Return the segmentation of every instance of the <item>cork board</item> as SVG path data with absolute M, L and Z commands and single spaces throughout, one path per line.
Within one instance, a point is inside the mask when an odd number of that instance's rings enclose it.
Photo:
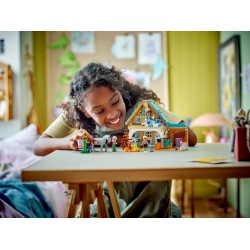
M 162 57 L 167 65 L 166 52 L 166 32 L 156 31 L 150 32 L 142 31 L 144 32 L 128 31 L 102 31 L 98 32 L 95 32 L 95 54 L 75 54 L 75 59 L 79 64 L 80 68 L 90 62 L 98 62 L 116 66 L 119 70 L 123 68 L 142 71 L 151 73 L 150 80 L 151 84 L 150 88 L 160 97 L 166 108 L 168 108 L 168 93 L 167 72 L 166 68 L 161 76 L 161 77 L 156 80 L 152 79 L 152 69 L 150 65 L 138 65 L 138 33 L 160 33 L 161 35 Z M 51 49 L 47 48 L 47 110 L 48 108 L 47 127 L 52 122 L 53 122 L 56 117 L 54 113 L 54 109 L 56 102 L 55 96 L 60 92 L 61 94 L 65 93 L 68 94 L 69 90 L 69 84 L 61 84 L 58 79 L 62 73 L 66 73 L 68 69 L 63 67 L 59 63 L 59 58 L 67 51 L 71 49 L 71 45 L 67 45 L 65 48 L 57 49 Z M 128 34 L 134 34 L 136 44 L 135 58 L 131 59 L 118 59 L 112 54 L 111 49 L 117 35 L 125 35 Z M 47 46 L 64 34 L 70 42 L 71 32 L 59 31 L 56 32 L 46 32 L 46 38 Z

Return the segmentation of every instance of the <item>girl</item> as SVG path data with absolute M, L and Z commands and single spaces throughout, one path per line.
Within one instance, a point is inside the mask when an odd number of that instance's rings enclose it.
M 122 74 L 122 72 L 117 70 L 114 66 L 110 68 L 97 63 L 90 63 L 75 74 L 70 85 L 69 101 L 62 106 L 63 111 L 59 117 L 48 127 L 40 138 L 34 145 L 34 151 L 36 155 L 44 156 L 58 149 L 65 149 L 78 150 L 77 140 L 80 139 L 77 129 L 89 131 L 89 140 L 95 144 L 95 140 L 91 135 L 96 134 L 102 137 L 104 134 L 119 134 L 124 132 L 126 120 L 133 112 L 140 101 L 148 99 L 152 99 L 160 103 L 160 100 L 153 91 L 128 82 Z M 125 205 L 121 213 L 123 217 L 171 217 L 171 212 L 170 199 L 171 181 L 166 181 L 162 182 L 131 182 L 115 183 L 115 188 L 119 198 Z M 183 122 L 179 117 L 168 111 L 163 110 L 166 117 L 173 123 Z M 195 145 L 197 141 L 196 136 L 190 128 L 188 129 L 189 146 Z

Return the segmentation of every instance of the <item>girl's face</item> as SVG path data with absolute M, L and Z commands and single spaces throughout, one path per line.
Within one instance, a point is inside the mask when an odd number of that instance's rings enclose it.
M 95 122 L 101 126 L 106 127 L 113 130 L 118 130 L 123 128 L 124 126 L 126 110 L 125 104 L 120 93 L 117 91 L 113 91 L 108 88 L 104 86 L 99 87 L 93 87 L 87 90 L 84 97 L 85 109 L 84 113 L 86 117 L 90 118 L 91 117 Z

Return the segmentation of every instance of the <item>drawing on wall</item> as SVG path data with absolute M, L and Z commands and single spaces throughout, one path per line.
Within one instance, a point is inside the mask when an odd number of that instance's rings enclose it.
M 0 39 L 0 54 L 4 54 L 5 50 L 5 48 L 4 39 Z
M 240 107 L 240 53 L 239 40 L 239 36 L 234 36 L 228 40 L 218 47 L 218 57 L 219 61 L 218 65 L 219 69 L 218 68 L 219 76 L 219 105 L 220 111 L 224 116 L 230 120 L 233 120 L 235 116 L 237 111 Z
M 76 60 L 75 58 L 75 54 L 71 51 L 67 51 L 61 56 L 60 56 L 59 60 L 59 64 L 63 67 L 70 67 L 79 66 L 79 64 Z
M 49 44 L 48 47 L 51 49 L 62 49 L 66 48 L 69 42 L 69 41 L 66 35 L 64 34 L 61 35 L 61 36 Z
M 138 64 L 141 65 L 145 65 L 149 64 L 150 65 L 155 63 L 158 55 L 162 55 L 161 46 L 162 46 L 161 41 L 161 34 L 159 33 L 139 33 L 138 36 Z
M 63 85 L 69 85 L 71 81 L 71 80 L 77 71 L 78 71 L 79 67 L 80 66 L 72 66 L 67 72 L 63 73 L 59 76 L 59 83 Z
M 151 67 L 153 71 L 152 79 L 154 80 L 158 80 L 163 74 L 165 69 L 169 68 L 168 67 L 166 63 L 164 61 L 163 57 L 160 55 L 158 55 L 156 60 L 154 64 L 151 65 Z
M 246 64 L 248 65 L 245 65 L 242 71 L 243 72 L 242 75 L 242 81 L 243 93 L 247 94 L 250 93 L 250 64 Z
M 76 60 L 76 56 L 75 55 L 72 51 L 68 49 L 69 45 L 70 45 L 69 40 L 65 34 L 63 34 L 60 36 L 52 42 L 50 44 L 48 47 L 51 49 L 61 49 L 65 52 L 58 58 L 58 62 L 61 67 L 65 68 L 69 68 L 68 71 L 62 70 L 62 72 L 59 77 L 58 82 L 62 85 L 69 85 L 73 76 L 78 70 L 80 66 L 80 63 Z M 62 103 L 65 98 L 66 98 L 66 94 L 64 90 L 62 89 L 58 89 L 53 98 L 53 105 L 55 106 Z M 57 115 L 58 113 L 58 109 L 56 106 L 54 109 L 54 114 Z
M 135 39 L 134 35 L 130 34 L 126 35 L 119 35 L 115 36 L 115 42 L 112 47 L 112 51 L 111 51 L 114 56 L 119 59 L 131 59 L 135 58 Z
M 66 51 L 59 59 L 59 64 L 63 67 L 70 67 L 68 71 L 64 73 L 62 73 L 59 77 L 59 83 L 63 84 L 64 85 L 69 85 L 72 78 L 77 71 L 79 69 L 80 65 L 78 61 L 76 61 L 75 54 L 71 51 Z
M 123 74 L 127 81 L 130 81 L 128 82 L 133 83 L 143 87 L 149 88 L 151 87 L 151 83 L 150 78 L 151 78 L 151 74 L 152 73 L 143 71 L 137 70 L 125 69 L 123 73 Z
M 91 31 L 72 31 L 71 34 L 71 49 L 73 53 L 78 54 L 94 54 L 95 52 L 95 32 Z

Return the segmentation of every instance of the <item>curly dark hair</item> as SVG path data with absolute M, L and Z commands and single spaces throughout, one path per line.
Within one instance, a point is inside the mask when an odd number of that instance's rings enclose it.
M 125 78 L 124 74 L 121 70 L 117 70 L 115 66 L 109 68 L 99 63 L 89 63 L 88 65 L 80 69 L 74 76 L 70 84 L 69 101 L 62 106 L 63 109 L 67 111 L 66 116 L 70 125 L 79 128 L 83 128 L 87 130 L 91 135 L 94 131 L 96 126 L 95 122 L 92 118 L 88 118 L 82 113 L 78 107 L 84 108 L 84 94 L 88 88 L 93 87 L 97 87 L 104 86 L 108 87 L 111 91 L 119 91 L 122 97 L 125 104 L 127 110 L 135 105 L 138 101 L 151 99 L 161 103 L 160 99 L 152 90 L 141 87 L 137 84 L 129 83 Z

